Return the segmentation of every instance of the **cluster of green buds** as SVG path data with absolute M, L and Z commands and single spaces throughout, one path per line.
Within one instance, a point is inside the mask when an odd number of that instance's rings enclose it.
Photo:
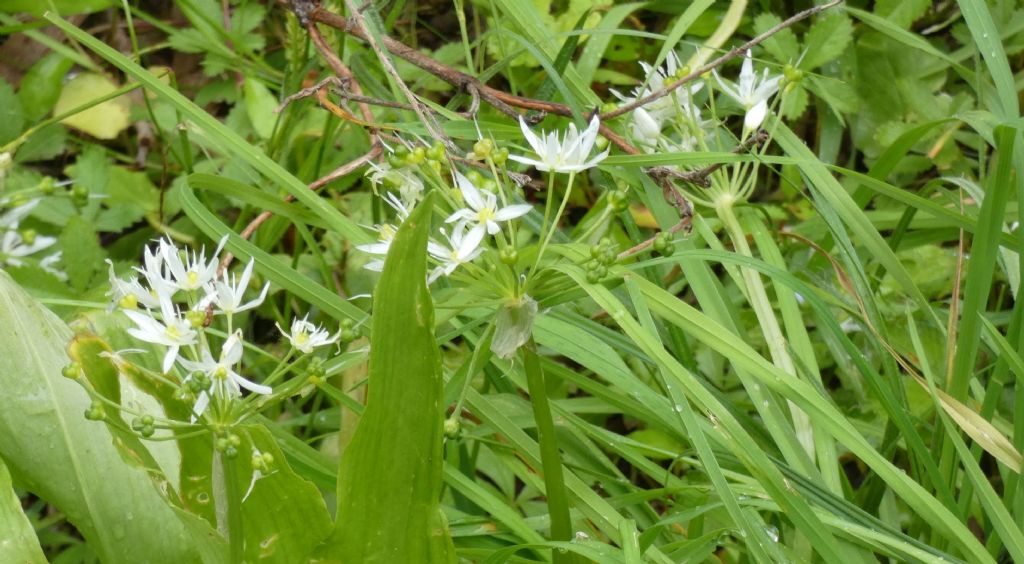
M 271 453 L 263 453 L 255 449 L 254 448 L 251 460 L 252 468 L 256 471 L 263 475 L 270 474 L 273 470 L 275 460 Z
M 591 258 L 586 262 L 587 278 L 588 282 L 593 283 L 597 283 L 604 279 L 608 274 L 608 268 L 616 262 L 618 249 L 610 238 L 604 237 L 595 245 L 591 246 L 590 251 Z
M 316 356 L 311 358 L 305 369 L 306 378 L 308 383 L 314 386 L 316 386 L 323 382 L 326 375 L 326 371 L 322 357 Z M 343 328 L 341 340 L 347 343 L 350 341 L 345 341 L 344 329 Z
M 89 191 L 87 187 L 81 184 L 77 183 L 70 186 L 70 195 L 72 203 L 79 208 L 83 208 L 88 204 L 89 196 Z
M 421 165 L 425 163 L 439 173 L 445 158 L 445 146 L 439 141 L 434 143 L 431 147 L 417 146 L 410 149 L 403 147 L 397 148 L 394 153 L 389 156 L 388 163 L 394 168 L 398 169 L 406 167 L 413 167 Z
M 131 424 L 131 429 L 142 436 L 142 437 L 147 438 L 151 437 L 155 432 L 154 417 L 149 414 L 134 418 Z
M 198 395 L 204 391 L 208 390 L 212 382 L 208 374 L 201 371 L 195 371 L 187 378 L 175 392 L 174 397 L 178 400 L 190 405 L 195 402 Z
M 241 438 L 236 434 L 225 431 L 221 431 L 218 435 L 214 442 L 214 447 L 216 451 L 221 453 L 225 458 L 232 459 L 238 457 L 238 448 L 241 443 Z
M 652 245 L 652 250 L 655 255 L 662 256 L 671 256 L 675 251 L 675 246 L 673 242 L 673 234 L 668 231 L 661 231 L 655 238 Z
M 91 403 L 89 408 L 84 411 L 84 416 L 87 420 L 94 421 L 102 421 L 105 417 L 105 408 L 102 402 L 98 400 L 93 400 Z
M 509 150 L 505 147 L 497 148 L 492 140 L 488 138 L 482 138 L 475 143 L 472 151 L 467 157 L 473 159 L 486 160 L 490 159 L 496 166 L 501 166 L 505 164 L 509 155 Z
M 629 207 L 629 195 L 625 186 L 619 185 L 616 189 L 607 193 L 607 201 L 610 208 L 616 213 L 621 213 L 627 211 Z

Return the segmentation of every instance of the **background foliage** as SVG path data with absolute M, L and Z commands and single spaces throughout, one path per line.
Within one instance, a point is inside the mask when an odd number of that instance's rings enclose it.
M 405 223 L 383 276 L 362 268 L 371 257 L 355 250 L 388 215 L 365 168 L 356 166 L 312 191 L 308 186 L 372 149 L 371 130 L 308 99 L 281 102 L 334 73 L 305 26 L 312 7 L 303 2 L 61 0 L 0 2 L 0 213 L 41 197 L 15 228 L 2 222 L 0 257 L 0 538 L 0 561 L 304 561 L 310 558 L 496 562 L 909 561 L 1024 561 L 1024 492 L 1020 480 L 1024 399 L 1019 216 L 1024 193 L 1019 91 L 1024 9 L 1012 0 L 846 2 L 775 33 L 752 52 L 757 66 L 786 79 L 764 127 L 770 139 L 762 149 L 736 151 L 740 108 L 706 86 L 700 102 L 720 121 L 711 150 L 619 150 L 576 181 L 536 299 L 539 309 L 524 349 L 507 359 L 489 352 L 506 296 L 492 286 L 422 285 L 427 216 Z M 323 354 L 323 378 L 299 366 L 300 389 L 235 427 L 241 458 L 222 462 L 210 433 L 161 442 L 142 440 L 125 414 L 86 422 L 91 396 L 60 372 L 75 360 L 88 386 L 114 401 L 187 419 L 191 411 L 168 390 L 98 354 L 136 346 L 124 333 L 127 321 L 107 310 L 107 258 L 120 273 L 139 262 L 146 242 L 162 235 L 197 248 L 228 235 L 226 250 L 256 262 L 256 283 L 271 282 L 268 301 L 245 316 L 247 378 L 263 381 L 287 349 L 272 327 L 302 316 L 355 332 L 340 353 Z M 675 54 L 691 70 L 807 8 L 812 2 L 398 1 L 366 5 L 367 35 L 379 43 L 391 37 L 500 91 L 565 104 L 579 120 L 649 80 L 637 61 L 659 68 Z M 400 57 L 390 57 L 398 76 L 427 106 L 464 157 L 482 134 L 516 153 L 526 145 L 515 122 L 485 100 L 471 117 L 474 94 Z M 595 280 L 588 262 L 598 238 L 619 251 L 680 227 L 680 216 L 647 167 L 693 171 L 720 164 L 710 187 L 676 181 L 696 201 L 694 217 L 669 245 L 623 256 Z M 370 99 L 406 103 L 403 90 L 366 41 L 321 24 L 317 29 Z M 375 104 L 371 117 L 379 132 L 435 143 L 410 109 Z M 409 529 L 434 535 L 395 557 L 370 541 L 406 536 Z M 14 248 L 50 236 L 57 259 L 19 258 Z M 735 177 L 751 178 L 746 197 L 722 204 L 715 191 Z M 545 177 L 535 173 L 524 200 L 543 207 Z M 248 459 L 250 451 L 272 454 L 273 472 L 263 472 Z M 233 509 L 230 535 L 216 498 L 222 486 Z M 246 239 L 238 234 L 265 209 L 274 214 Z M 604 123 L 632 141 L 630 115 Z M 541 127 L 564 129 L 573 118 L 551 114 Z M 522 223 L 538 233 L 542 214 L 534 210 Z M 326 2 L 323 11 L 352 15 L 342 2 Z M 536 253 L 536 241 L 523 234 L 520 254 Z M 738 73 L 738 59 L 716 70 L 726 78 Z M 354 524 L 343 516 L 361 511 L 377 517 Z M 160 355 L 150 349 L 141 361 L 158 367 Z

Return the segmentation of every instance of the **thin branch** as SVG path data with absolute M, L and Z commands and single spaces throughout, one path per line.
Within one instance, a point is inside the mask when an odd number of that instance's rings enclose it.
M 368 25 L 360 10 L 353 0 L 345 0 L 351 16 L 350 17 L 364 33 L 366 42 L 377 56 L 386 73 L 392 78 L 407 99 L 419 119 L 423 124 L 430 136 L 443 142 L 447 145 L 454 147 L 445 135 L 441 132 L 439 124 L 434 120 L 432 114 L 424 111 L 423 106 L 418 99 L 401 78 L 389 55 L 385 53 L 372 33 L 370 33 Z
M 833 0 L 825 4 L 818 5 L 798 13 L 774 26 L 750 40 L 691 72 L 684 77 L 648 95 L 601 115 L 601 120 L 610 120 L 641 107 L 665 96 L 677 89 L 731 60 L 737 58 L 753 47 L 758 45 L 777 33 L 805 19 L 835 6 L 844 0 Z

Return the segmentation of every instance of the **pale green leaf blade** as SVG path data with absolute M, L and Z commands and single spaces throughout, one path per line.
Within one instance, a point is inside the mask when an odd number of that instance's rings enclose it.
M 455 562 L 454 548 L 439 506 L 442 481 L 442 405 L 443 383 L 439 349 L 435 343 L 433 305 L 426 283 L 426 249 L 433 199 L 429 195 L 401 225 L 391 246 L 374 296 L 373 337 L 369 363 L 369 390 L 366 409 L 343 456 L 338 477 L 338 505 L 336 529 L 323 554 L 347 562 L 375 563 L 408 562 Z
M 128 467 L 119 455 L 108 430 L 102 424 L 88 425 L 82 414 L 90 402 L 81 387 L 61 375 L 61 369 L 69 361 L 64 349 L 72 332 L 53 314 L 35 302 L 4 273 L 0 273 L 0 383 L 5 391 L 0 408 L 0 453 L 18 482 L 65 513 L 104 562 L 164 562 L 171 564 L 196 561 L 198 557 L 186 540 L 188 536 L 181 522 L 143 469 Z

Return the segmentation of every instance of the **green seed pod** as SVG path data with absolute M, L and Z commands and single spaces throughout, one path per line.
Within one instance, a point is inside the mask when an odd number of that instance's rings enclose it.
M 444 432 L 446 437 L 450 440 L 454 440 L 458 438 L 461 432 L 461 424 L 458 418 L 453 417 L 445 420 L 444 423 Z
M 494 193 L 498 192 L 498 183 L 494 179 L 488 178 L 481 183 L 480 188 L 483 190 Z
M 473 153 L 479 157 L 485 159 L 490 156 L 495 147 L 493 141 L 487 138 L 477 140 L 473 147 Z
M 98 400 L 94 400 L 88 409 L 84 413 L 85 419 L 93 421 L 99 421 L 105 419 L 105 409 L 103 404 Z
M 597 283 L 604 279 L 607 276 L 608 272 L 607 268 L 600 264 L 595 267 L 587 270 L 587 281 L 590 283 Z
M 72 362 L 62 368 L 62 376 L 71 379 L 76 379 L 80 376 L 81 372 L 81 365 L 77 362 Z
M 26 245 L 32 245 L 35 241 L 37 236 L 37 232 L 33 229 L 24 229 L 19 232 L 19 234 Z
M 444 159 L 445 155 L 445 149 L 444 145 L 440 142 L 435 142 L 427 151 L 427 156 L 428 160 L 433 161 L 440 161 Z
M 506 246 L 499 251 L 499 258 L 502 263 L 509 266 L 515 266 L 519 257 L 517 249 L 511 246 Z
M 474 186 L 479 186 L 483 183 L 484 179 L 482 175 L 477 170 L 471 170 L 465 174 L 466 179 L 470 181 Z
M 496 166 L 500 166 L 504 165 L 507 161 L 509 154 L 509 149 L 506 147 L 502 147 L 495 150 L 492 155 L 492 160 Z
M 53 177 L 48 176 L 43 178 L 38 187 L 41 194 L 45 195 L 49 195 L 53 193 L 55 189 L 54 185 L 55 181 Z
M 237 458 L 238 454 L 238 449 L 234 446 L 229 446 L 224 449 L 223 454 L 227 459 L 233 459 Z
M 89 189 L 80 184 L 74 184 L 71 190 L 71 199 L 73 204 L 77 207 L 81 208 L 88 204 L 89 194 Z
M 628 192 L 622 189 L 618 189 L 608 193 L 608 202 L 610 206 L 617 214 L 625 211 L 629 208 L 629 199 Z
M 804 76 L 804 72 L 790 64 L 786 64 L 783 70 L 783 74 L 786 80 L 791 83 L 797 83 L 801 81 Z
M 145 438 L 148 438 L 154 435 L 155 431 L 155 427 L 152 425 L 144 425 L 139 431 L 140 435 Z
M 414 166 L 422 164 L 426 161 L 426 150 L 423 146 L 418 146 L 413 149 L 405 159 L 407 164 Z
M 185 316 L 190 325 L 193 329 L 197 329 L 201 328 L 204 324 L 207 316 L 205 311 L 198 311 L 193 310 L 186 312 Z
M 225 452 L 230 445 L 226 438 L 221 437 L 215 440 L 214 446 L 215 450 L 219 452 Z

